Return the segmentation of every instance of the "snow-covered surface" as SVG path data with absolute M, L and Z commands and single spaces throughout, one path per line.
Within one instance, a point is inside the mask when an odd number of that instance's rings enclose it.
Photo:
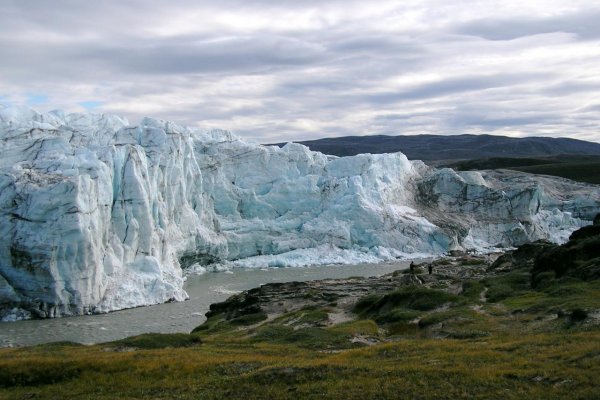
M 342 249 L 329 244 L 309 248 L 298 249 L 279 254 L 274 254 L 253 256 L 237 260 L 220 262 L 212 264 L 207 268 L 197 264 L 191 269 L 190 273 L 204 273 L 208 271 L 225 271 L 234 268 L 268 268 L 291 267 L 303 267 L 319 265 L 376 263 L 386 261 L 390 261 L 398 259 L 414 259 L 427 258 L 432 256 L 432 254 L 424 253 L 404 253 L 391 249 L 381 247 L 365 248 Z
M 458 172 L 448 169 L 435 170 L 418 161 L 410 161 L 401 153 L 336 158 L 311 151 L 298 143 L 279 148 L 250 144 L 224 130 L 199 131 L 148 117 L 135 126 L 116 116 L 89 114 L 68 114 L 59 111 L 42 114 L 23 108 L 0 108 L 0 310 L 0 317 L 10 319 L 100 312 L 187 298 L 183 288 L 182 267 L 202 272 L 209 268 L 293 266 L 334 263 L 360 263 L 441 254 L 451 249 L 470 248 L 482 251 L 495 247 L 507 247 L 542 238 L 561 242 L 600 211 L 600 187 L 560 179 L 509 172 Z

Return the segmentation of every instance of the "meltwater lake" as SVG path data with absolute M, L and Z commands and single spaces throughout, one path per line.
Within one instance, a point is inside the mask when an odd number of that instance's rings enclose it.
M 200 275 L 189 276 L 184 286 L 189 296 L 188 301 L 141 307 L 104 314 L 91 315 L 42 320 L 34 320 L 0 323 L 0 347 L 32 345 L 58 341 L 71 341 L 86 344 L 100 343 L 149 332 L 168 333 L 182 332 L 187 333 L 206 320 L 204 315 L 208 310 L 211 303 L 220 302 L 238 292 L 268 283 L 315 280 L 333 278 L 347 278 L 353 276 L 376 276 L 408 268 L 410 261 L 396 261 L 376 264 L 330 265 L 309 267 L 254 269 L 236 269 L 226 272 L 211 272 Z

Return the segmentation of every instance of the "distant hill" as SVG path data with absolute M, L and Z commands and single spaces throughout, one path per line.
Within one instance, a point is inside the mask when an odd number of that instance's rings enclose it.
M 409 159 L 422 160 L 431 165 L 440 167 L 444 166 L 459 170 L 508 169 L 537 174 L 552 175 L 589 183 L 600 184 L 600 143 L 564 138 L 532 137 L 522 138 L 488 135 L 458 135 L 454 136 L 432 135 L 392 136 L 377 135 L 375 136 L 351 136 L 299 142 L 316 151 L 337 156 L 346 156 L 364 153 L 385 153 L 402 151 Z M 285 143 L 278 143 L 279 147 Z
M 549 175 L 562 177 L 578 181 L 596 184 L 600 184 L 600 155 L 558 155 L 553 156 L 534 158 L 509 158 L 495 157 L 480 159 L 440 162 L 436 162 L 435 165 L 448 167 L 459 170 L 507 169 L 536 174 Z
M 386 153 L 402 151 L 409 159 L 417 159 L 425 161 L 456 160 L 464 160 L 505 157 L 544 157 L 565 154 L 590 155 L 600 155 L 600 143 L 589 142 L 575 139 L 540 137 L 514 138 L 502 136 L 486 135 L 465 135 L 452 136 L 436 135 L 389 136 L 382 135 L 366 136 L 350 136 L 297 142 L 307 146 L 312 150 L 339 156 L 347 156 L 362 153 Z M 283 146 L 284 142 L 275 145 Z

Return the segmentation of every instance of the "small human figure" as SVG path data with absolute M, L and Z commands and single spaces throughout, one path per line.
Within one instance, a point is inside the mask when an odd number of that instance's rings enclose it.
M 433 266 L 431 263 L 429 264 L 428 265 L 428 272 L 430 276 L 432 274 Z
M 414 261 L 411 261 L 410 266 L 410 272 L 413 273 L 414 273 L 414 268 L 415 266 Z

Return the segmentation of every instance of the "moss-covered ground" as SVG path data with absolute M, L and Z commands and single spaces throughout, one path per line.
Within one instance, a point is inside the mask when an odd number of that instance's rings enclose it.
M 144 398 L 167 399 L 221 399 L 225 398 L 270 399 L 328 398 L 335 399 L 400 398 L 416 399 L 447 398 L 498 399 L 598 399 L 597 377 L 600 370 L 600 333 L 596 330 L 590 330 L 461 339 L 409 339 L 338 352 L 324 352 L 289 343 L 236 340 L 229 341 L 205 339 L 203 344 L 193 347 L 180 347 L 148 350 L 108 349 L 104 346 L 40 346 L 24 349 L 2 350 L 0 398 L 11 399 L 39 398 L 58 399 L 127 399 Z
M 296 309 L 271 318 L 247 298 L 214 308 L 206 324 L 190 334 L 150 334 L 92 346 L 63 343 L 0 350 L 0 399 L 224 399 L 309 399 L 589 399 L 600 398 L 600 327 L 600 280 L 582 280 L 569 276 L 549 276 L 533 285 L 530 269 L 516 267 L 505 271 L 491 273 L 480 279 L 465 279 L 457 290 L 408 285 L 388 292 L 364 296 L 353 305 L 353 319 L 332 324 L 331 315 L 335 302 Z M 231 307 L 239 302 L 248 313 L 235 313 Z

